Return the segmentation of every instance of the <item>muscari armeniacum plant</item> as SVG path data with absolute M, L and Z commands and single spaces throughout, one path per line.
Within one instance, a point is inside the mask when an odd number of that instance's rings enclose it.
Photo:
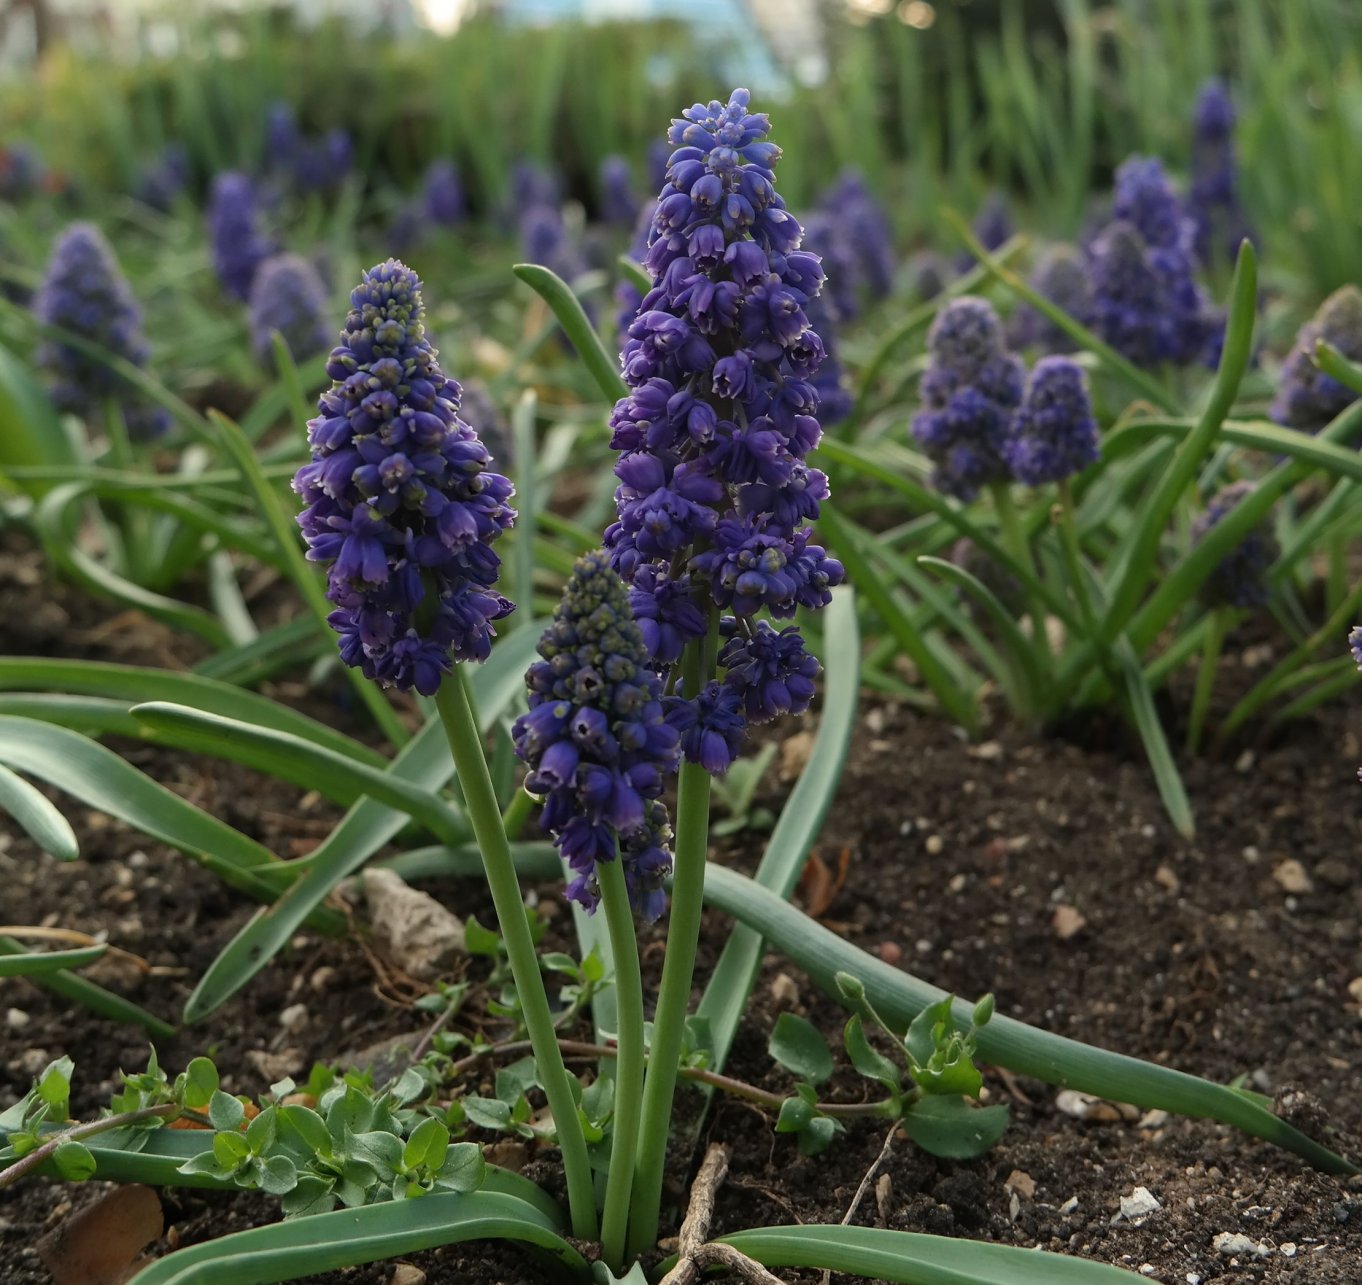
M 446 731 L 505 942 L 521 1010 L 562 1152 L 574 1233 L 593 1239 L 597 1224 L 591 1173 L 571 1078 L 564 1066 L 462 663 L 487 659 L 495 623 L 514 608 L 496 589 L 500 561 L 492 545 L 514 520 L 511 482 L 490 468 L 490 456 L 470 426 L 459 418 L 460 387 L 442 371 L 425 330 L 420 281 L 408 267 L 391 259 L 370 269 L 352 294 L 347 324 L 327 366 L 332 382 L 307 430 L 313 459 L 300 470 L 293 485 L 306 506 L 299 518 L 311 559 L 325 565 L 341 659 L 386 685 L 434 696 Z
M 141 369 L 150 353 L 142 325 L 142 312 L 107 240 L 94 224 L 77 222 L 66 229 L 55 245 L 32 309 L 39 321 Z M 100 415 L 118 453 L 123 432 L 135 438 L 153 437 L 168 427 L 168 416 L 158 407 L 152 407 L 98 352 L 53 334 L 40 347 L 35 358 L 59 410 L 90 419 Z

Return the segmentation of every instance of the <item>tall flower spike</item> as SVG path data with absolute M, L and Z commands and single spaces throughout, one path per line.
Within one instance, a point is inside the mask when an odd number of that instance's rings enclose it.
M 1097 461 L 1100 452 L 1098 428 L 1092 410 L 1086 377 L 1081 367 L 1069 357 L 1054 355 L 1040 359 L 1029 376 L 1021 404 L 1010 422 L 1002 453 L 1015 478 L 1027 486 L 1038 486 L 1076 475 Z
M 638 220 L 640 203 L 634 189 L 631 169 L 626 159 L 618 154 L 610 154 L 602 160 L 600 168 L 600 217 L 604 223 L 631 230 Z
M 1201 88 L 1194 113 L 1191 173 L 1188 194 L 1188 210 L 1195 224 L 1195 247 L 1198 258 L 1204 265 L 1219 261 L 1232 263 L 1241 240 L 1252 234 L 1239 198 L 1238 171 L 1233 138 L 1236 115 L 1233 103 L 1223 82 L 1212 79 Z
M 1317 342 L 1323 339 L 1351 361 L 1362 361 L 1362 292 L 1355 285 L 1344 285 L 1329 296 L 1299 333 L 1296 342 L 1282 367 L 1277 393 L 1270 410 L 1271 419 L 1283 425 L 1309 432 L 1318 431 L 1358 398 L 1358 393 L 1323 372 L 1314 361 Z
M 442 371 L 424 329 L 420 281 L 407 266 L 390 259 L 366 272 L 351 296 L 351 311 L 326 369 L 334 383 L 319 399 L 319 415 L 307 425 L 313 460 L 300 469 L 293 484 L 306 506 L 298 520 L 309 547 L 308 558 L 328 566 L 328 597 L 337 607 L 328 620 L 340 636 L 341 658 L 372 679 L 431 696 L 455 660 L 486 660 L 495 623 L 514 607 L 495 590 L 500 560 L 491 545 L 514 521 L 509 480 L 489 470 L 490 456 L 470 426 L 459 418 L 460 386 Z
M 671 866 L 669 822 L 660 798 L 666 779 L 678 768 L 678 732 L 665 720 L 661 684 L 629 607 L 628 592 L 603 551 L 579 557 L 555 613 L 537 648 L 540 656 L 527 673 L 530 709 L 513 726 L 513 740 L 518 756 L 530 766 L 525 789 L 545 799 L 542 823 L 574 873 L 566 895 L 593 912 L 600 899 L 596 868 L 603 862 L 622 860 L 633 909 L 648 921 L 658 918 L 665 904 L 662 883 Z
M 819 201 L 819 210 L 844 230 L 847 243 L 854 248 L 855 266 L 849 285 L 856 290 L 863 290 L 876 300 L 885 297 L 893 290 L 896 262 L 892 231 L 887 213 L 871 192 L 862 175 L 856 169 L 846 169 Z M 828 276 L 834 275 L 830 265 Z
M 1011 418 L 1021 400 L 1025 377 L 1023 362 L 1004 348 L 1001 324 L 995 310 L 983 299 L 965 296 L 952 300 L 938 314 L 928 334 L 929 364 L 920 386 L 924 407 L 912 420 L 912 435 L 935 465 L 934 482 L 939 489 L 968 503 L 982 486 L 1011 478 L 1003 450 Z
M 1362 670 L 1362 624 L 1351 628 L 1348 637 L 1349 647 L 1352 655 L 1360 670 Z
M 250 294 L 252 345 L 257 357 L 268 364 L 273 362 L 272 332 L 279 331 L 295 360 L 300 362 L 328 349 L 331 331 L 326 318 L 327 292 L 314 265 L 297 254 L 280 254 L 267 259 L 256 275 Z
M 984 250 L 991 253 L 1001 247 L 1013 233 L 1013 223 L 1005 196 L 996 190 L 989 193 L 972 222 L 972 232 Z M 976 260 L 970 251 L 964 250 L 957 257 L 955 265 L 958 272 L 963 274 L 975 266 Z
M 675 665 L 687 644 L 706 635 L 716 610 L 727 614 L 723 677 L 699 691 L 687 691 L 669 710 L 690 758 L 722 772 L 736 753 L 749 707 L 778 713 L 774 685 L 788 672 L 789 710 L 807 709 L 812 687 L 798 681 L 812 665 L 796 632 L 777 648 L 768 646 L 760 615 L 782 619 L 826 604 L 844 569 L 815 543 L 808 525 L 829 493 L 825 476 L 804 461 L 821 436 L 815 383 L 825 352 L 807 311 L 822 287 L 823 273 L 816 256 L 800 250 L 801 229 L 773 187 L 779 149 L 767 139 L 769 119 L 748 111 L 748 91 L 737 89 L 726 103 L 695 104 L 673 123 L 668 137 L 675 147 L 652 218 L 645 261 L 652 283 L 627 331 L 621 360 L 630 394 L 617 403 L 611 420 L 618 460 L 617 520 L 605 534 L 614 565 L 631 584 L 631 601 L 659 670 Z
M 33 304 L 38 320 L 66 330 L 141 368 L 150 353 L 142 328 L 142 312 L 108 242 L 93 223 L 76 223 L 67 228 L 53 249 L 42 284 Z M 119 374 L 83 350 L 55 338 L 44 341 L 36 355 L 36 363 L 49 379 L 54 403 L 62 410 L 87 417 L 100 412 L 108 400 L 119 402 L 129 431 L 135 437 L 151 437 L 169 425 L 164 411 L 150 406 Z
M 1070 245 L 1056 245 L 1048 248 L 1041 256 L 1030 278 L 1030 285 L 1048 301 L 1055 304 L 1075 319 L 1086 324 L 1091 310 L 1091 288 L 1087 267 L 1080 251 Z M 1007 331 L 1009 345 L 1015 349 L 1034 346 L 1047 353 L 1070 353 L 1077 350 L 1077 342 L 1048 317 L 1029 304 L 1023 303 L 1009 317 Z
M 444 227 L 452 227 L 462 222 L 467 216 L 467 200 L 464 186 L 458 168 L 452 160 L 444 159 L 432 162 L 424 175 L 422 202 L 425 215 L 433 225 Z
M 208 214 L 215 269 L 220 283 L 227 294 L 244 302 L 248 299 L 255 276 L 261 265 L 274 251 L 274 246 L 261 229 L 254 186 L 248 176 L 237 171 L 218 175 L 213 184 Z
M 1260 607 L 1266 603 L 1270 595 L 1267 572 L 1278 553 L 1277 542 L 1265 525 L 1249 532 L 1235 548 L 1224 557 L 1203 586 L 1203 596 L 1213 604 L 1244 608 Z M 1222 488 L 1193 523 L 1191 535 L 1193 542 L 1199 541 L 1256 488 L 1252 482 L 1240 481 Z

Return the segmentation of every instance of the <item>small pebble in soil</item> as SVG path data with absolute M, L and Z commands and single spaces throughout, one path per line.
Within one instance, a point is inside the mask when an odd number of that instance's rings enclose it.
M 1255 1241 L 1250 1237 L 1242 1233 L 1223 1232 L 1216 1235 L 1213 1240 L 1212 1247 L 1221 1256 L 1233 1258 L 1242 1257 L 1253 1257 L 1262 1258 L 1270 1256 L 1272 1249 L 1266 1243 Z
M 26 1011 L 16 1008 L 9 1008 L 6 1013 L 6 1025 L 8 1029 L 18 1031 L 29 1025 L 30 1017 Z
M 1141 1220 L 1162 1209 L 1162 1203 L 1144 1186 L 1136 1186 L 1130 1195 L 1120 1197 L 1118 1218 L 1128 1221 Z

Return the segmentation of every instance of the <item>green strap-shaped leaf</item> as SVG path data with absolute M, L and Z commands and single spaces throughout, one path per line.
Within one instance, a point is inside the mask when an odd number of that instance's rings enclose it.
M 79 549 L 69 535 L 74 518 L 72 507 L 85 499 L 84 486 L 74 483 L 57 487 L 48 493 L 33 512 L 33 524 L 42 541 L 45 553 L 75 582 L 96 596 L 109 597 L 178 629 L 197 634 L 215 647 L 227 646 L 231 641 L 220 621 L 202 609 L 150 591 L 116 574 Z
M 407 823 L 407 814 L 369 797 L 354 805 L 323 843 L 303 862 L 288 864 L 306 873 L 271 906 L 256 914 L 217 956 L 186 1002 L 184 1020 L 192 1023 L 214 1011 L 259 972 L 342 880 L 354 873 Z M 534 653 L 538 630 L 524 627 L 497 645 L 488 662 L 474 670 L 473 687 L 483 731 L 489 730 L 523 689 L 523 673 Z M 404 748 L 385 775 L 422 791 L 437 791 L 447 783 L 454 772 L 442 726 L 434 719 Z
M 855 725 L 859 688 L 860 639 L 853 593 L 845 588 L 836 590 L 823 618 L 826 671 L 817 738 L 800 778 L 787 800 L 753 878 L 783 900 L 791 896 L 836 792 Z M 713 1068 L 722 1071 L 745 1012 L 759 970 L 764 947 L 761 932 L 741 925 L 729 937 L 704 992 L 698 1011 L 710 1026 Z
M 799 1225 L 746 1230 L 719 1238 L 767 1267 L 796 1267 L 831 1270 L 856 1278 L 888 1281 L 901 1285 L 1130 1285 L 1144 1278 L 1115 1266 L 1028 1248 L 886 1229 L 833 1225 Z
M 561 1237 L 538 1207 L 499 1192 L 480 1191 L 466 1195 L 436 1194 L 290 1220 L 229 1235 L 173 1253 L 141 1270 L 130 1285 L 267 1285 L 470 1240 L 505 1239 L 527 1242 L 548 1253 L 574 1278 L 589 1279 L 589 1266 L 579 1253 Z
M 53 971 L 29 971 L 24 974 L 28 981 L 52 992 L 71 1004 L 82 1006 L 110 1020 L 140 1026 L 156 1039 L 167 1039 L 175 1034 L 175 1027 L 143 1008 L 65 969 Z M 0 936 L 0 958 L 28 957 L 30 953 L 21 943 L 7 936 Z
M 0 978 L 17 976 L 32 977 L 65 969 L 81 968 L 97 960 L 107 952 L 108 945 L 97 945 L 89 947 L 49 952 L 28 952 L 16 955 L 0 954 Z
M 387 762 L 378 752 L 320 722 L 268 698 L 228 683 L 192 674 L 104 662 L 33 657 L 0 657 L 0 691 L 46 691 L 97 696 L 131 705 L 154 701 L 174 702 L 296 736 L 371 766 L 383 767 Z
M 995 1016 L 978 1034 L 979 1059 L 1058 1086 L 1070 1087 L 1108 1099 L 1227 1123 L 1298 1154 L 1320 1169 L 1335 1173 L 1356 1173 L 1359 1168 L 1280 1119 L 1249 1095 L 1188 1074 L 1081 1043 L 1003 1016 Z M 874 1007 L 895 1027 L 905 1027 L 922 1009 L 947 997 L 944 991 L 895 968 L 837 936 L 746 876 L 712 863 L 706 869 L 705 901 L 760 931 L 830 995 L 839 995 L 834 974 L 846 971 L 861 980 Z M 971 1028 L 972 1005 L 957 999 L 953 1013 L 953 1022 L 961 1031 Z
M 247 686 L 281 670 L 309 662 L 334 645 L 331 639 L 322 637 L 311 617 L 301 616 L 266 630 L 254 641 L 221 650 L 192 667 L 195 674 L 233 685 Z
M 826 532 L 828 540 L 846 566 L 851 581 L 870 604 L 913 662 L 924 682 L 950 717 L 972 732 L 978 725 L 978 711 L 974 694 L 960 685 L 917 630 L 906 612 L 895 599 L 892 586 L 879 576 L 866 558 L 862 545 L 863 532 L 829 505 L 824 505 L 819 522 L 820 530 Z
M 536 291 L 553 312 L 564 332 L 606 399 L 612 403 L 627 395 L 629 391 L 620 374 L 618 358 L 612 358 L 603 345 L 580 302 L 569 285 L 549 269 L 539 265 L 522 263 L 513 266 L 515 276 Z
M 1175 506 L 1194 480 L 1198 469 L 1212 446 L 1232 406 L 1249 359 L 1257 307 L 1256 254 L 1247 239 L 1241 245 L 1234 274 L 1227 325 L 1220 363 L 1207 405 L 1193 430 L 1180 442 L 1163 476 L 1141 507 L 1119 573 L 1114 579 L 1110 605 L 1101 622 L 1101 638 L 1109 644 L 1122 632 L 1157 572 L 1157 550 Z
M 0 765 L 0 812 L 7 813 L 44 852 L 62 861 L 75 861 L 79 856 L 79 845 L 74 831 L 62 813 L 38 790 L 7 767 Z
M 7 472 L 10 466 L 44 466 L 77 467 L 78 461 L 74 449 L 63 428 L 61 418 L 44 390 L 34 377 L 30 366 L 20 362 L 4 347 L 0 345 L 0 472 Z
M 134 706 L 131 714 L 158 735 L 169 738 L 179 748 L 237 761 L 349 805 L 365 794 L 401 811 L 446 843 L 457 844 L 468 838 L 468 828 L 458 811 L 435 794 L 289 732 L 282 732 L 178 704 L 157 701 Z

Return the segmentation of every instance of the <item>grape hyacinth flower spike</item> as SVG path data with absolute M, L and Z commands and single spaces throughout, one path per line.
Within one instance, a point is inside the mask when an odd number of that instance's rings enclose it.
M 601 899 L 596 867 L 603 862 L 622 860 L 633 910 L 645 919 L 657 919 L 665 905 L 662 881 L 671 869 L 669 822 L 659 796 L 679 762 L 679 734 L 664 718 L 662 687 L 629 606 L 628 591 L 603 551 L 579 557 L 551 624 L 538 643 L 539 659 L 527 673 L 530 710 L 515 723 L 512 736 L 519 756 L 530 766 L 525 789 L 545 799 L 542 822 L 574 873 L 567 896 L 593 912 Z
M 249 176 L 238 172 L 226 172 L 215 178 L 210 199 L 208 217 L 215 269 L 220 283 L 228 295 L 243 301 L 248 300 L 255 275 L 264 261 L 274 253 L 274 246 L 261 228 L 256 193 Z
M 273 362 L 272 333 L 278 331 L 295 361 L 299 362 L 327 350 L 331 333 L 326 317 L 327 301 L 325 288 L 315 266 L 308 260 L 296 254 L 280 254 L 266 260 L 256 275 L 250 294 L 252 345 L 257 357 L 268 364 Z
M 1317 432 L 1358 398 L 1355 391 L 1325 373 L 1315 362 L 1315 346 L 1322 339 L 1351 361 L 1362 361 L 1362 291 L 1353 285 L 1344 285 L 1329 296 L 1301 331 L 1281 370 L 1278 391 L 1270 410 L 1270 417 L 1278 424 L 1308 432 Z
M 1205 265 L 1220 260 L 1228 264 L 1233 263 L 1240 241 L 1252 233 L 1241 204 L 1238 187 L 1238 171 L 1233 138 L 1236 116 L 1234 105 L 1223 82 L 1213 78 L 1201 88 L 1194 111 L 1191 174 L 1188 192 L 1188 210 L 1195 224 L 1195 247 L 1198 258 Z
M 1001 452 L 1015 479 L 1031 487 L 1070 479 L 1097 461 L 1100 451 L 1098 430 L 1083 368 L 1069 357 L 1056 355 L 1042 358 L 1033 369 L 1027 381 L 1021 404 L 1011 419 Z
M 653 284 L 628 328 L 622 356 L 624 379 L 632 391 L 614 407 L 612 445 L 622 453 L 616 465 L 618 519 L 605 533 L 613 564 L 631 585 L 631 602 L 658 670 L 667 671 L 710 630 L 717 614 L 726 643 L 717 660 L 725 675 L 691 674 L 669 707 L 687 758 L 721 773 L 738 753 L 747 723 L 805 709 L 812 692 L 803 677 L 816 668 L 794 627 L 778 630 L 760 616 L 787 621 L 799 607 L 822 608 L 843 576 L 843 567 L 815 542 L 809 523 L 828 494 L 826 477 L 804 461 L 821 436 L 816 381 L 825 351 L 806 311 L 823 285 L 818 257 L 799 249 L 802 231 L 773 186 L 779 149 L 767 139 L 769 119 L 748 111 L 748 91 L 736 90 L 728 101 L 693 105 L 669 130 L 675 149 L 653 215 L 645 261 Z
M 1267 573 L 1278 553 L 1277 541 L 1265 526 L 1250 531 L 1222 560 L 1203 585 L 1203 596 L 1212 605 L 1246 609 L 1264 606 L 1270 595 Z M 1194 543 L 1203 539 L 1209 531 L 1255 490 L 1253 482 L 1245 480 L 1230 484 L 1216 493 L 1192 525 L 1191 537 Z
M 924 406 L 912 421 L 912 435 L 935 465 L 934 484 L 941 490 L 967 503 L 983 486 L 1010 481 L 1011 472 L 1003 453 L 1012 416 L 1021 401 L 1025 377 L 1023 362 L 1004 347 L 1001 323 L 992 306 L 982 299 L 964 295 L 951 301 L 938 314 L 928 334 L 929 365 L 920 385 Z
M 141 368 L 148 358 L 149 348 L 142 329 L 142 312 L 108 242 L 94 224 L 78 222 L 67 228 L 55 245 L 34 304 L 34 313 L 42 323 L 64 329 Z M 129 433 L 135 437 L 153 437 L 167 427 L 170 419 L 162 409 L 149 406 L 122 376 L 85 351 L 54 337 L 43 342 L 36 355 L 37 366 L 49 378 L 53 401 L 60 410 L 86 417 L 101 411 L 110 400 L 119 403 Z
M 333 383 L 320 399 L 318 416 L 307 425 L 313 459 L 299 470 L 293 484 L 306 506 L 299 519 L 309 547 L 308 557 L 328 567 L 328 598 L 337 606 L 329 621 L 339 634 L 341 658 L 370 678 L 404 689 L 433 695 L 455 660 L 486 660 L 495 623 L 514 608 L 495 589 L 500 561 L 491 544 L 514 522 L 509 479 L 490 470 L 489 452 L 459 415 L 460 386 L 443 372 L 423 325 L 424 308 L 418 276 L 394 259 L 368 270 L 351 297 L 351 309 L 327 369 Z

